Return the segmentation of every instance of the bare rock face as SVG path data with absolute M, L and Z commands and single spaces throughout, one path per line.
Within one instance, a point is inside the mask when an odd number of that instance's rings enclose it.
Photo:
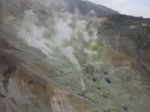
M 86 100 L 85 99 L 81 99 L 78 97 L 64 90 L 56 84 L 48 79 L 49 75 L 53 74 L 53 68 L 45 61 L 40 59 L 40 57 L 35 55 L 40 55 L 35 53 L 31 47 L 31 50 L 25 48 L 28 46 L 20 47 L 19 49 L 15 47 L 15 46 L 11 44 L 15 40 L 10 40 L 12 39 L 7 37 L 3 38 L 2 39 L 2 35 L 4 36 L 1 31 L 1 36 L 0 47 L 1 45 L 0 54 L 0 112 L 70 112 L 87 111 L 85 112 L 92 110 L 90 107 L 90 103 Z M 25 44 L 20 41 L 20 43 Z M 35 54 L 31 53 L 34 52 Z
M 16 31 L 14 25 L 19 17 L 22 17 L 23 10 L 25 10 L 21 6 L 19 2 L 13 1 L 5 1 L 1 0 L 1 13 L 0 18 L 1 16 L 0 30 L 1 28 L 0 35 L 0 112 L 80 112 L 78 111 L 85 112 L 90 112 L 94 109 L 88 100 L 79 97 L 74 94 L 63 89 L 57 84 L 49 79 L 48 76 L 54 75 L 55 69 L 47 61 L 47 57 L 42 53 L 38 50 L 27 45 L 21 39 L 17 38 Z
M 124 15 L 111 15 L 118 13 L 103 6 L 96 5 L 86 1 L 74 0 L 44 0 L 44 3 L 40 0 L 1 0 L 0 3 L 0 80 L 0 112 L 150 112 L 150 64 L 149 60 L 150 50 L 149 46 L 150 28 L 150 20 L 141 18 L 132 17 Z M 98 18 L 95 16 L 105 16 L 110 14 L 111 16 Z
M 149 65 L 149 61 L 145 61 L 145 60 L 149 60 L 148 57 L 149 47 L 149 42 L 150 26 L 149 28 L 150 23 L 150 19 L 145 19 L 138 17 L 133 17 L 122 15 L 118 15 L 114 16 L 107 17 L 109 18 L 108 21 L 103 24 L 105 26 L 101 29 L 100 30 L 101 34 L 105 36 L 107 41 L 111 45 L 116 49 L 116 51 L 122 52 L 122 51 L 124 52 L 132 58 L 134 59 L 135 66 L 143 71 L 148 72 L 145 74 L 149 74 L 150 72 Z M 112 35 L 112 37 L 108 36 L 111 35 Z M 147 50 L 147 54 L 146 52 Z M 111 39 L 112 38 L 114 39 Z

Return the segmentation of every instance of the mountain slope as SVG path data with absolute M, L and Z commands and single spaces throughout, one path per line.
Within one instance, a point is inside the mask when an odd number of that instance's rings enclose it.
M 110 15 L 117 14 L 118 14 L 118 12 L 106 7 L 101 5 L 97 5 L 93 3 L 88 1 L 76 0 L 46 0 L 42 1 L 38 0 L 34 1 L 36 0 L 24 0 L 26 1 L 19 0 L 15 0 L 13 1 L 9 0 L 5 1 L 3 0 L 0 2 L 6 2 L 8 5 L 11 4 L 11 6 L 8 6 L 13 8 L 14 11 L 16 7 L 26 9 L 31 7 L 31 5 L 33 9 L 38 8 L 38 10 L 40 10 L 44 9 L 49 8 L 49 10 L 55 10 L 63 12 L 68 12 L 76 14 L 84 15 L 99 16 L 97 17 Z M 18 10 L 18 11 L 15 12 L 19 12 L 23 10 L 21 9 Z M 15 6 L 12 6 L 13 5 Z
M 0 80 L 0 112 L 127 112 L 150 112 L 150 98 L 149 55 L 149 46 L 150 24 L 149 19 L 138 18 L 117 14 L 113 15 L 113 11 L 102 6 L 96 5 L 86 1 L 74 0 L 1 0 L 0 3 Z M 96 11 L 96 17 L 92 10 Z

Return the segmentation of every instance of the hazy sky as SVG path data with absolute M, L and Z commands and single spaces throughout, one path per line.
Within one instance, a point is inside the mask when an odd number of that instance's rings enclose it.
M 150 0 L 89 0 L 89 1 L 99 4 L 104 5 L 115 10 L 119 11 L 119 12 L 124 14 L 138 16 L 142 16 L 146 18 L 150 18 Z

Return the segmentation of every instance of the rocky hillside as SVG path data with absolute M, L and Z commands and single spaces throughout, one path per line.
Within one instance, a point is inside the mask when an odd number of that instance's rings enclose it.
M 78 0 L 45 0 L 41 2 L 41 0 L 1 0 L 0 3 L 0 80 L 0 112 L 150 112 L 150 64 L 150 46 L 150 20 L 142 18 L 126 16 L 117 14 L 117 12 L 103 6 L 97 5 L 90 2 Z
M 5 2 L 8 6 L 9 4 L 9 8 L 14 8 L 12 9 L 16 11 L 14 12 L 18 12 L 18 13 L 26 9 L 30 9 L 32 6 L 32 9 L 39 10 L 51 10 L 62 12 L 68 12 L 74 14 L 89 16 L 96 16 L 100 17 L 101 16 L 105 16 L 109 15 L 118 14 L 118 12 L 106 7 L 102 5 L 97 5 L 93 3 L 88 1 L 76 0 L 42 0 L 44 1 L 38 0 L 24 0 L 26 1 L 18 0 L 9 0 L 5 1 L 3 0 L 0 2 Z M 19 10 L 16 9 L 18 8 Z

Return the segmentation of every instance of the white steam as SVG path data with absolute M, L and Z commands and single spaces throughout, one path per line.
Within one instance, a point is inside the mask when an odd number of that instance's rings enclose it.
M 70 46 L 67 47 L 63 49 L 62 48 L 62 53 L 74 64 L 78 71 L 80 70 L 80 65 L 77 59 L 74 55 L 74 48 Z
M 60 55 L 57 57 L 61 58 L 60 56 L 62 55 L 62 60 L 63 58 L 63 54 L 66 58 L 67 56 L 68 61 L 72 63 L 75 68 L 75 70 L 80 71 L 80 64 L 78 60 L 74 54 L 79 51 L 77 51 L 76 52 L 75 47 L 77 48 L 84 47 L 81 45 L 80 47 L 80 44 L 84 44 L 85 42 L 89 42 L 90 38 L 87 31 L 86 32 L 86 27 L 87 21 L 78 19 L 75 21 L 74 22 L 72 16 L 66 14 L 65 17 L 61 17 L 57 16 L 53 17 L 54 21 L 49 21 L 49 19 L 47 19 L 49 26 L 45 27 L 39 19 L 36 13 L 35 13 L 31 10 L 26 10 L 24 13 L 24 18 L 21 22 L 19 27 L 17 28 L 18 32 L 18 37 L 22 38 L 26 43 L 32 47 L 39 49 L 41 51 L 49 57 L 50 59 L 55 60 L 58 53 Z M 75 26 L 74 30 L 70 25 L 70 23 L 73 23 Z M 60 53 L 52 50 L 56 48 L 59 49 Z M 51 31 L 51 27 L 53 30 L 55 31 Z M 80 32 L 80 35 L 77 34 Z
M 37 17 L 41 16 L 31 10 L 26 10 L 24 13 L 24 17 L 22 21 L 19 23 L 20 27 L 17 27 L 18 33 L 18 37 L 21 38 L 30 46 L 38 49 L 46 55 L 50 61 L 51 64 L 58 69 L 64 73 L 69 74 L 73 74 L 73 79 L 72 83 L 73 83 L 75 88 L 78 89 L 78 88 L 84 92 L 86 88 L 83 75 L 82 68 L 80 64 L 80 62 L 84 61 L 84 63 L 87 57 L 87 62 L 90 62 L 89 61 L 93 63 L 89 57 L 89 56 L 93 56 L 94 52 L 89 49 L 89 44 L 90 46 L 91 40 L 95 41 L 97 36 L 96 35 L 96 28 L 92 26 L 88 27 L 88 31 L 87 29 L 88 21 L 83 19 L 82 20 L 73 16 L 69 14 L 66 14 L 62 16 L 55 14 L 55 16 L 51 17 L 48 16 L 46 20 L 46 25 L 43 24 L 42 20 Z M 94 33 L 89 35 L 89 31 Z M 86 54 L 88 55 L 86 58 Z
M 62 19 L 58 20 L 58 21 L 55 26 L 53 26 L 56 32 L 56 33 L 52 38 L 48 39 L 44 38 L 45 34 L 49 32 L 48 29 L 47 29 L 43 26 L 38 25 L 40 21 L 35 13 L 31 10 L 27 10 L 26 12 L 25 10 L 24 18 L 19 28 L 17 28 L 18 30 L 18 37 L 22 38 L 29 45 L 40 50 L 49 57 L 51 58 L 55 58 L 56 57 L 51 57 L 51 53 L 55 53 L 52 50 L 52 48 L 54 48 L 58 47 L 63 54 L 68 58 L 71 63 L 75 65 L 75 66 L 79 71 L 80 65 L 78 61 L 74 55 L 74 51 L 73 47 L 69 46 L 65 47 L 63 47 L 63 42 L 66 40 L 70 40 L 72 32 L 72 30 L 68 25 L 70 21 L 65 21 Z
M 84 20 L 80 20 L 76 22 L 76 28 L 77 32 L 82 32 L 82 35 L 84 35 L 80 38 L 82 38 L 87 42 L 88 42 L 90 38 L 86 30 L 86 26 L 87 22 Z
M 62 45 L 64 40 L 70 40 L 71 35 L 72 33 L 72 29 L 68 26 L 69 22 L 70 21 L 65 21 L 62 19 L 58 20 L 58 21 L 55 26 L 56 33 L 55 37 L 57 44 L 58 45 Z
M 17 36 L 25 40 L 29 45 L 33 47 L 41 50 L 44 54 L 49 55 L 49 53 L 53 52 L 48 48 L 46 39 L 43 38 L 44 35 L 47 30 L 46 28 L 42 26 L 38 26 L 37 24 L 39 21 L 38 17 L 36 15 L 32 10 L 27 10 L 29 11 L 25 11 L 24 18 L 22 22 L 20 27 L 16 29 L 18 29 L 18 35 L 20 36 Z

